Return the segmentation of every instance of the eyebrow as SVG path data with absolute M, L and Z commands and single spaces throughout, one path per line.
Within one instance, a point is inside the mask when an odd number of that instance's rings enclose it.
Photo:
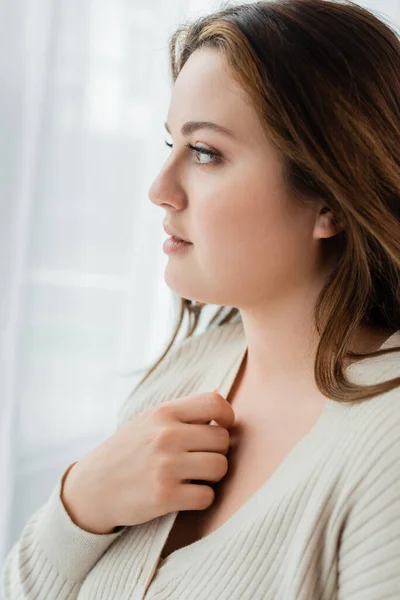
M 192 133 L 200 129 L 209 129 L 218 132 L 222 133 L 230 137 L 235 138 L 234 132 L 229 129 L 225 127 L 209 121 L 188 121 L 182 126 L 180 131 L 182 136 L 186 137 Z M 171 135 L 171 133 L 167 122 L 164 123 L 165 127 L 168 133 Z

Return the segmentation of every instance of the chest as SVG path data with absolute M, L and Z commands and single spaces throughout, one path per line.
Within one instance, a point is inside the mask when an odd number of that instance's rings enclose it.
M 265 448 L 260 444 L 257 448 L 253 447 L 253 452 L 249 449 L 239 451 L 238 447 L 231 446 L 227 454 L 229 469 L 224 478 L 218 482 L 204 481 L 204 484 L 211 486 L 214 490 L 215 496 L 214 502 L 206 509 L 200 510 L 179 512 L 162 552 L 162 558 L 166 558 L 171 553 L 204 537 L 216 529 L 231 516 L 262 483 L 268 476 L 268 472 L 273 466 L 266 461 L 255 460 L 256 456 L 264 456 Z
M 229 466 L 226 475 L 218 482 L 203 482 L 213 487 L 215 494 L 214 502 L 206 509 L 193 511 L 182 511 L 178 513 L 161 555 L 162 560 L 176 550 L 193 543 L 214 531 L 226 521 L 267 481 L 297 443 L 314 424 L 322 410 L 322 400 L 319 406 L 316 402 L 314 410 L 301 415 L 292 413 L 291 415 L 257 418 L 257 414 L 236 414 L 235 426 L 230 430 L 230 445 L 227 457 Z

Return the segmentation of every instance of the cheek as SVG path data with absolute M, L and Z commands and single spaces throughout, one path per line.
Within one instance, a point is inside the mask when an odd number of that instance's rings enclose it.
M 254 178 L 248 178 L 253 183 L 245 185 L 241 182 L 224 189 L 209 199 L 204 199 L 196 205 L 193 222 L 199 225 L 195 227 L 197 243 L 196 247 L 197 259 L 204 272 L 223 279 L 226 286 L 231 288 L 244 284 L 254 290 L 263 285 L 282 287 L 288 277 L 291 281 L 301 274 L 301 265 L 305 264 L 307 247 L 303 238 L 305 229 L 299 226 L 300 215 L 289 209 L 286 201 L 276 182 L 271 182 L 269 190 L 265 190 L 265 183 L 257 187 L 254 182 Z
M 252 182 L 245 185 L 242 177 L 237 184 L 231 183 L 229 187 L 225 185 L 222 190 L 213 194 L 211 198 L 203 198 L 197 203 L 193 216 L 193 222 L 195 226 L 197 245 L 204 259 L 215 264 L 237 260 L 247 261 L 251 258 L 268 251 L 268 247 L 273 249 L 285 235 L 287 228 L 287 223 L 283 213 L 281 202 L 278 194 L 269 193 L 263 188 L 258 188 L 250 177 L 246 181 Z

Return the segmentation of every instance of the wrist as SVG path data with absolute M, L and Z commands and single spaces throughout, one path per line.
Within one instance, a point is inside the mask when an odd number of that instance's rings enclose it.
M 82 514 L 82 510 L 77 508 L 76 500 L 77 496 L 74 490 L 77 489 L 75 481 L 70 473 L 78 461 L 71 464 L 66 470 L 62 478 L 60 498 L 67 513 L 73 523 L 78 527 L 86 532 L 98 535 L 103 535 L 113 533 L 122 528 L 121 526 L 116 527 L 112 527 L 106 524 L 100 525 L 97 523 L 92 523 L 90 517 Z

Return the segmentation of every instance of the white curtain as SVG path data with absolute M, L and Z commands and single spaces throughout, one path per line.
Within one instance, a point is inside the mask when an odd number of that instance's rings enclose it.
M 167 39 L 181 21 L 216 9 L 222 4 L 216 0 L 0 0 L 0 120 L 0 471 L 0 566 L 31 514 L 45 502 L 62 471 L 113 432 L 118 410 L 140 376 L 125 375 L 155 359 L 169 337 L 176 312 L 176 299 L 163 280 L 166 257 L 162 251 L 164 211 L 150 203 L 147 192 L 166 156 L 164 125 L 171 91 Z M 398 20 L 399 0 L 362 3 Z
M 0 0 L 1 72 L 0 198 L 0 566 L 32 513 L 46 501 L 61 472 L 114 431 L 118 410 L 140 377 L 128 374 L 154 360 L 170 337 L 178 300 L 164 282 L 165 255 L 162 251 L 164 211 L 150 203 L 147 191 L 167 155 L 164 129 L 171 89 L 167 44 L 169 35 L 182 20 L 218 6 L 216 2 L 120 0 Z

